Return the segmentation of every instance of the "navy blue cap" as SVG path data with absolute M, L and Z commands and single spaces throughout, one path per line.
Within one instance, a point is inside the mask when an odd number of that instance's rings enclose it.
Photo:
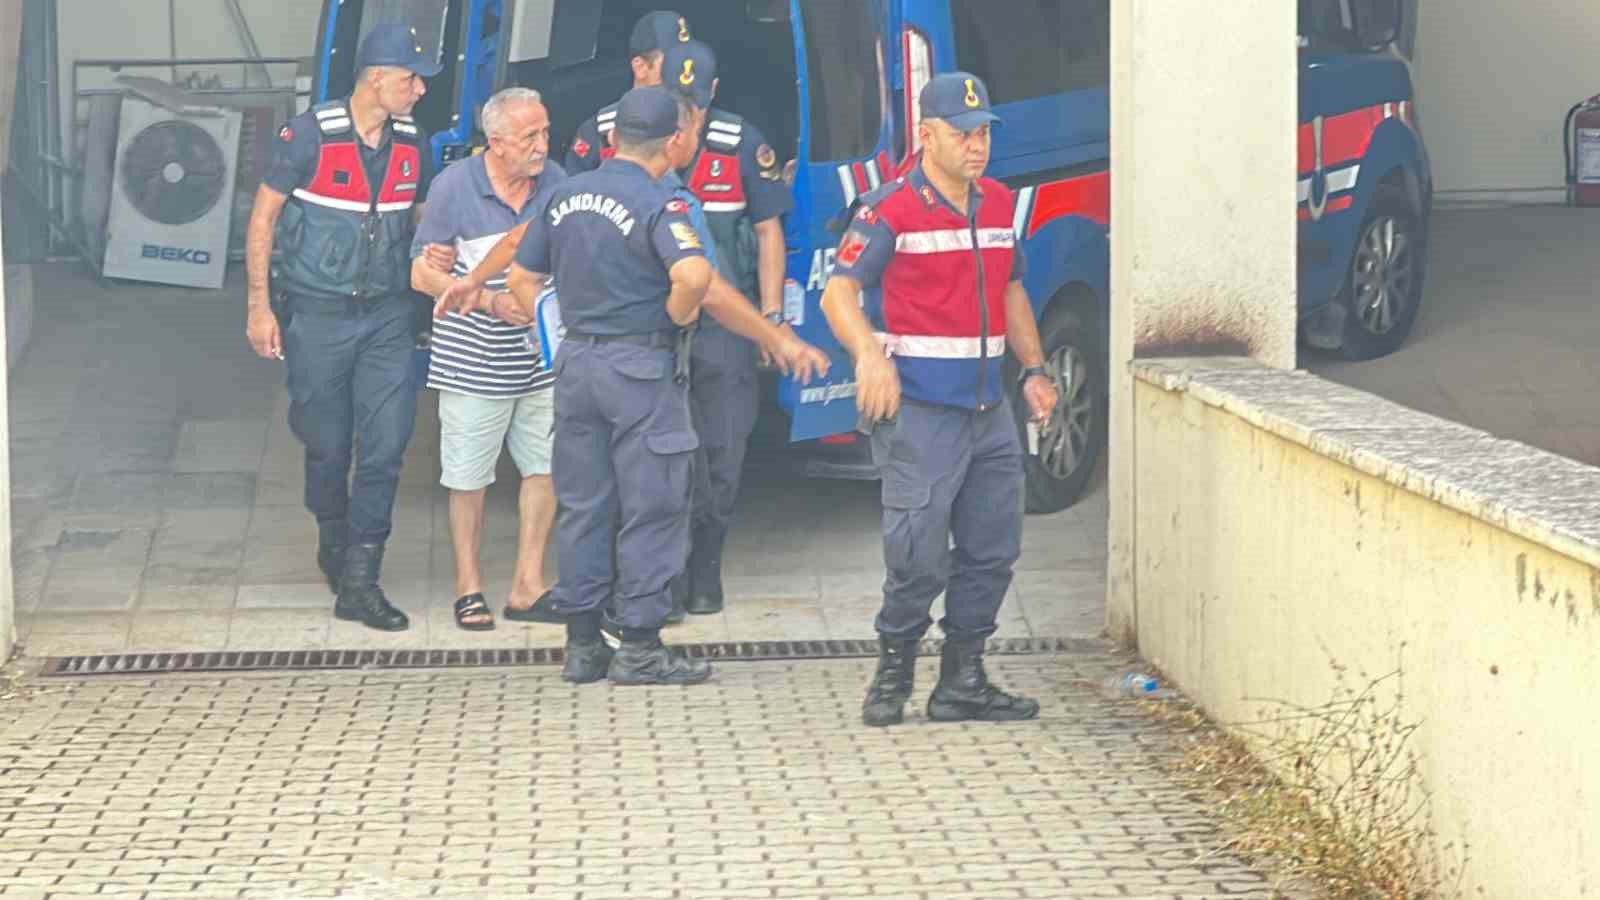
M 373 66 L 387 66 L 405 69 L 425 78 L 438 75 L 443 67 L 434 54 L 432 58 L 424 49 L 414 29 L 402 24 L 378 24 L 372 28 L 362 40 L 358 50 L 356 64 L 358 70 Z
M 1001 121 L 991 110 L 988 91 L 981 78 L 966 72 L 956 71 L 935 75 L 922 90 L 919 100 L 921 113 L 924 118 L 941 118 L 959 131 L 967 131 L 988 123 Z
M 691 40 L 669 47 L 664 55 L 662 71 L 662 86 L 687 93 L 697 107 L 703 109 L 709 107 L 713 96 L 713 86 L 717 76 L 715 52 L 706 44 L 697 40 Z
M 621 99 L 618 107 L 615 128 L 620 133 L 634 139 L 647 140 L 670 136 L 678 130 L 679 124 L 678 102 L 670 91 L 662 87 L 644 87 L 630 90 Z
M 689 41 L 691 36 L 686 20 L 673 10 L 657 10 L 646 14 L 637 20 L 630 35 L 629 48 L 631 56 L 638 56 L 655 51 L 664 51 L 673 45 Z

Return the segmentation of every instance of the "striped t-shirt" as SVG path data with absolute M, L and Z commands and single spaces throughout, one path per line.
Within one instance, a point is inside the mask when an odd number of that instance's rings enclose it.
M 555 373 L 546 370 L 527 326 L 516 326 L 486 313 L 476 311 L 464 314 L 452 313 L 434 322 L 427 387 L 482 397 L 506 398 L 524 396 L 552 386 Z M 539 214 L 556 184 L 567 176 L 556 163 L 548 161 L 535 183 L 534 191 L 519 213 L 498 198 L 489 180 L 484 156 L 480 154 L 450 165 L 435 178 L 412 248 L 413 258 L 429 243 L 453 243 L 457 256 L 453 274 L 460 278 L 476 266 L 509 230 Z M 487 281 L 487 290 L 503 289 L 507 278 L 501 272 Z

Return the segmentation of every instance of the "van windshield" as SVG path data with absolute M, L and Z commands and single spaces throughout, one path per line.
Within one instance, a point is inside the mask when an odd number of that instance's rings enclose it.
M 1397 15 L 1398 0 L 1298 0 L 1298 30 L 1300 47 L 1314 52 L 1327 53 L 1348 53 L 1375 52 L 1378 48 L 1366 46 L 1362 33 L 1370 34 Z
M 805 35 L 809 101 L 810 159 L 814 161 L 836 161 L 870 156 L 876 149 L 883 121 L 885 75 L 880 36 L 878 3 L 859 0 L 800 0 Z

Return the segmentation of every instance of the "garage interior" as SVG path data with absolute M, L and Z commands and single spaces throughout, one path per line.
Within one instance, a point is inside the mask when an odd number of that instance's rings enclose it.
M 93 101 L 75 92 L 109 88 L 110 67 L 74 64 L 113 56 L 158 61 L 143 74 L 219 79 L 230 88 L 291 107 L 303 63 L 277 63 L 264 86 L 258 66 L 179 66 L 166 61 L 194 57 L 210 35 L 232 35 L 240 45 L 205 52 L 294 60 L 308 53 L 320 4 L 309 0 L 183 0 L 148 4 L 154 16 L 83 15 L 87 0 L 26 0 L 19 76 L 20 89 L 3 194 L 10 355 L 11 532 L 17 638 L 30 655 L 184 649 L 556 646 L 560 629 L 503 623 L 490 635 L 460 633 L 449 614 L 451 559 L 437 468 L 437 418 L 426 394 L 405 470 L 384 584 L 416 624 L 401 635 L 382 635 L 330 619 L 331 601 L 312 560 L 314 527 L 300 504 L 300 452 L 285 424 L 281 368 L 252 356 L 243 338 L 242 267 L 229 264 L 221 290 L 174 288 L 105 279 L 84 263 L 66 220 L 47 227 L 54 205 L 74 210 L 73 180 Z M 1442 417 L 1595 465 L 1600 463 L 1600 409 L 1591 401 L 1600 368 L 1591 350 L 1600 331 L 1593 308 L 1600 267 L 1591 251 L 1600 235 L 1595 211 L 1566 206 L 1560 122 L 1572 102 L 1600 90 L 1600 65 L 1582 45 L 1581 13 L 1550 0 L 1501 9 L 1422 0 L 1411 18 L 1420 114 L 1437 181 L 1423 307 L 1410 339 L 1397 354 L 1375 361 L 1349 364 L 1301 348 L 1303 369 Z M 679 642 L 753 639 L 779 634 L 791 639 L 868 637 L 881 577 L 875 485 L 805 480 L 755 454 L 729 552 L 729 611 L 675 629 Z M 1062 514 L 1028 519 L 1024 556 L 1001 636 L 1071 637 L 1100 634 L 1105 583 L 1105 494 L 1099 478 L 1082 502 Z M 514 553 L 514 477 L 504 468 L 489 500 L 483 556 L 491 604 L 500 606 Z M 233 9 L 255 29 L 246 40 Z

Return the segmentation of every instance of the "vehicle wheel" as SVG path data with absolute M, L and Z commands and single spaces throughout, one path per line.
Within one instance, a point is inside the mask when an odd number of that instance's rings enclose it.
M 1024 459 L 1026 478 L 1026 510 L 1032 513 L 1052 513 L 1074 504 L 1093 473 L 1106 440 L 1108 406 L 1106 357 L 1103 332 L 1092 324 L 1081 304 L 1076 303 L 1052 310 L 1040 325 L 1040 335 L 1047 368 L 1055 381 L 1061 399 L 1054 414 L 1041 429 L 1037 456 L 1027 455 Z M 1018 386 L 1012 393 L 1013 410 L 1025 452 L 1027 448 L 1027 408 Z M 1007 375 L 1014 386 L 1019 370 L 1013 357 L 1008 357 Z
M 1402 191 L 1388 187 L 1380 187 L 1362 223 L 1340 298 L 1347 311 L 1341 355 L 1350 360 L 1367 360 L 1390 354 L 1404 342 L 1414 323 L 1422 298 L 1424 234 Z

